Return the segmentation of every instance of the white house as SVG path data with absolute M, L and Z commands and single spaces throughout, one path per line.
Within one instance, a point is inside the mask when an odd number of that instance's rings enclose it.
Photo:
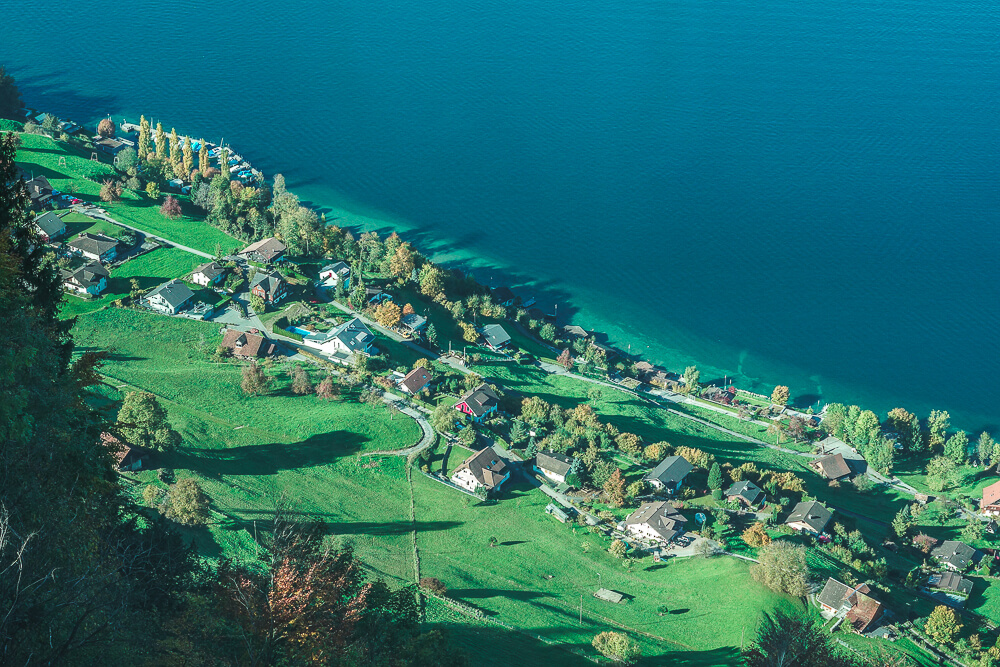
M 451 478 L 452 483 L 473 492 L 482 487 L 489 493 L 500 489 L 501 485 L 510 477 L 510 471 L 504 460 L 490 447 L 486 447 L 466 459 L 454 472 Z
M 106 289 L 109 272 L 100 264 L 96 262 L 90 262 L 75 270 L 62 270 L 63 285 L 68 289 L 81 293 L 85 293 L 97 296 Z
M 115 259 L 117 250 L 118 240 L 101 234 L 95 234 L 83 232 L 74 240 L 69 242 L 68 245 L 72 251 L 86 258 L 103 263 L 111 262 Z
M 674 506 L 665 501 L 645 503 L 638 509 L 627 517 L 623 523 L 625 531 L 629 534 L 641 540 L 667 544 L 685 531 L 684 526 L 686 519 Z
M 559 453 L 548 451 L 541 451 L 536 454 L 534 469 L 548 478 L 559 483 L 564 483 L 573 463 L 573 458 Z
M 370 329 L 357 317 L 324 333 L 313 333 L 304 337 L 303 342 L 306 346 L 315 348 L 327 354 L 342 356 L 358 353 L 370 355 L 375 338 Z
M 191 282 L 201 286 L 206 286 L 217 284 L 221 281 L 226 271 L 224 267 L 214 261 L 197 266 L 191 275 Z
M 149 308 L 155 311 L 171 315 L 175 314 L 189 305 L 194 294 L 182 281 L 169 281 L 152 290 L 143 300 Z
M 320 271 L 319 278 L 322 282 L 323 286 L 336 288 L 338 284 L 342 284 L 345 291 L 350 289 L 350 277 L 351 271 L 349 266 L 344 261 L 340 261 L 324 266 Z

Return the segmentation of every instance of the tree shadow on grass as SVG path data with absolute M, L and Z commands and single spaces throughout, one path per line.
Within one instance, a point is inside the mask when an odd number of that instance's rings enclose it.
M 335 431 L 313 436 L 301 442 L 289 444 L 277 443 L 236 447 L 225 449 L 211 449 L 187 448 L 164 456 L 164 466 L 192 470 L 210 477 L 225 475 L 272 475 L 284 470 L 291 470 L 329 464 L 343 457 L 353 455 L 359 452 L 368 438 L 348 431 Z
M 530 591 L 506 590 L 483 588 L 474 588 L 470 589 L 449 589 L 448 596 L 455 599 L 469 600 L 470 599 L 482 599 L 500 597 L 520 601 L 524 601 L 533 600 L 537 598 L 549 598 L 553 597 L 549 593 Z
M 362 521 L 335 521 L 340 515 L 330 513 L 302 511 L 283 509 L 282 515 L 304 521 L 323 521 L 325 533 L 331 535 L 361 535 L 384 536 L 407 535 L 415 529 L 419 532 L 427 532 L 448 530 L 463 525 L 461 521 L 418 521 L 414 523 L 409 521 L 370 522 Z M 268 526 L 272 525 L 276 515 L 276 510 L 230 508 L 229 512 L 240 517 L 231 516 L 228 520 L 231 527 L 240 526 L 250 531 L 256 521 L 258 530 L 263 530 Z

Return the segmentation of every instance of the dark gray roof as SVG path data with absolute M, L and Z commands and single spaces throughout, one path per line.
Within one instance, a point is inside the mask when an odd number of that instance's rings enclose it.
M 928 587 L 933 589 L 942 590 L 959 593 L 965 596 L 971 595 L 973 587 L 973 582 L 962 577 L 957 572 L 943 572 L 930 575 L 928 582 Z
M 832 517 L 832 512 L 817 501 L 799 502 L 793 509 L 785 523 L 799 522 L 805 524 L 815 533 L 822 533 L 828 523 Z
M 77 238 L 68 244 L 71 247 L 87 253 L 99 256 L 118 245 L 118 241 L 102 234 L 93 234 L 85 232 L 80 234 Z
M 271 237 L 254 243 L 248 246 L 238 254 L 243 255 L 249 255 L 254 254 L 259 256 L 266 261 L 270 261 L 276 258 L 285 252 L 286 248 L 285 244 L 275 238 Z
M 264 271 L 257 271 L 250 285 L 250 290 L 259 285 L 269 297 L 272 297 L 277 290 L 284 282 L 280 275 L 274 274 Z
M 652 470 L 648 474 L 644 476 L 644 480 L 651 480 L 656 479 L 666 486 L 676 485 L 681 482 L 684 478 L 694 467 L 687 460 L 680 456 L 671 456 L 664 459 Z
M 169 281 L 159 286 L 153 290 L 147 295 L 147 299 L 157 295 L 164 299 L 171 307 L 176 309 L 194 296 L 194 293 L 183 283 L 179 281 Z
M 497 324 L 493 324 L 483 327 L 482 334 L 488 343 L 493 347 L 499 347 L 508 343 L 511 339 L 503 327 Z
M 665 540 L 669 541 L 684 531 L 683 524 L 687 519 L 680 514 L 674 506 L 665 501 L 645 503 L 638 509 L 627 517 L 624 522 L 626 526 L 630 525 L 643 524 L 648 526 Z
M 550 451 L 546 452 L 542 452 L 538 452 L 535 458 L 536 462 L 536 466 L 560 475 L 565 476 L 569 472 L 574 458 L 565 455 Z
M 202 273 L 208 278 L 212 280 L 225 271 L 224 267 L 215 262 L 210 262 L 197 266 L 193 272 L 194 273 Z
M 956 541 L 946 541 L 932 551 L 931 555 L 942 563 L 947 564 L 956 569 L 963 570 L 971 564 L 978 554 L 977 550 L 970 546 L 964 543 Z
M 482 416 L 499 403 L 499 398 L 488 384 L 483 383 L 474 389 L 466 393 L 456 404 L 457 405 L 464 403 L 469 407 L 473 414 L 477 418 Z
M 410 313 L 402 316 L 400 321 L 402 325 L 408 328 L 412 331 L 417 331 L 423 328 L 428 323 L 426 318 L 415 313 Z
M 354 318 L 324 333 L 318 333 L 309 334 L 305 339 L 322 344 L 336 337 L 351 352 L 358 352 L 366 350 L 375 340 L 374 333 L 358 318 Z
M 743 498 L 752 505 L 757 503 L 762 497 L 763 493 L 761 489 L 751 482 L 747 480 L 743 480 L 733 484 L 726 492 L 726 497 L 739 496 Z
M 72 272 L 72 279 L 85 288 L 99 284 L 102 278 L 107 279 L 110 273 L 100 264 L 95 262 L 91 262 Z
M 65 228 L 65 224 L 61 217 L 50 211 L 48 211 L 36 217 L 34 223 L 45 235 L 50 237 L 60 234 Z

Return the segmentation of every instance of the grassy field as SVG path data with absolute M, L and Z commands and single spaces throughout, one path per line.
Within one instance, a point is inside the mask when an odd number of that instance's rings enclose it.
M 107 164 L 90 160 L 88 155 L 64 143 L 39 135 L 21 134 L 22 144 L 17 153 L 17 163 L 34 176 L 44 175 L 55 189 L 72 194 L 85 201 L 104 207 L 113 219 L 207 253 L 214 253 L 216 244 L 221 244 L 224 252 L 246 244 L 206 224 L 185 196 L 179 196 L 185 214 L 173 221 L 159 213 L 159 202 L 151 200 L 143 193 L 137 193 L 127 190 L 123 193 L 121 201 L 108 204 L 100 202 L 100 180 L 117 176 L 114 168 Z M 59 165 L 63 157 L 66 164 Z

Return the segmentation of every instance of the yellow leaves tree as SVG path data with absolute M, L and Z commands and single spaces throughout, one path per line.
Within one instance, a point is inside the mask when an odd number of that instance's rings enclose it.
M 375 319 L 383 326 L 388 328 L 392 328 L 398 325 L 401 319 L 401 310 L 399 306 L 391 301 L 385 301 L 375 307 L 374 315 Z
M 770 544 L 771 540 L 765 529 L 763 523 L 757 522 L 746 529 L 741 536 L 744 542 L 751 547 L 761 547 Z
M 789 398 L 789 387 L 780 385 L 774 388 L 771 397 L 771 402 L 777 405 L 787 405 Z

